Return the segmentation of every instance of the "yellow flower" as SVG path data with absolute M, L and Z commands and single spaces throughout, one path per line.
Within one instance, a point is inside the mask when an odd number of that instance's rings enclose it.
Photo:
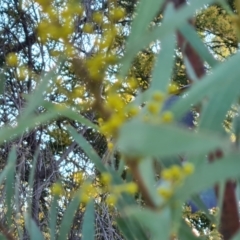
M 108 195 L 106 199 L 106 201 L 107 205 L 114 206 L 115 205 L 117 201 L 117 197 L 115 195 L 111 194 L 112 195 Z
M 14 53 L 9 53 L 6 58 L 6 62 L 8 66 L 12 67 L 16 67 L 18 63 L 18 56 Z
M 161 102 L 164 100 L 164 94 L 162 92 L 158 91 L 157 91 L 153 93 L 152 97 L 154 101 Z
M 157 114 L 158 113 L 160 108 L 159 104 L 158 104 L 154 102 L 150 102 L 147 104 L 147 108 L 149 112 L 153 114 Z
M 61 184 L 59 183 L 54 183 L 52 186 L 51 191 L 53 195 L 58 196 L 62 195 L 64 192 L 64 191 Z
M 194 165 L 190 163 L 185 163 L 183 166 L 183 172 L 187 175 L 191 175 L 194 171 Z
M 169 188 L 170 189 L 163 188 L 159 188 L 158 191 L 159 195 L 161 196 L 166 200 L 170 199 L 173 194 L 173 190 Z
M 119 110 L 123 108 L 125 104 L 124 103 L 123 99 L 119 96 L 116 94 L 113 94 L 109 95 L 107 102 L 107 106 L 111 109 Z
M 119 128 L 123 123 L 125 119 L 123 115 L 121 114 L 114 114 L 109 120 L 109 121 L 105 123 L 101 126 L 100 127 L 100 131 L 104 134 L 110 137 L 112 135 L 116 134 L 118 129 L 119 129 Z
M 106 172 L 105 172 L 101 174 L 101 182 L 105 185 L 109 185 L 111 183 L 112 179 L 112 178 L 111 174 L 110 174 Z
M 165 113 L 164 111 L 161 117 L 161 118 L 164 123 L 171 123 L 173 120 L 173 113 L 169 111 L 165 111 Z
M 137 106 L 133 106 L 129 108 L 128 110 L 128 114 L 131 118 L 132 117 L 136 116 L 139 112 L 139 108 Z
M 17 72 L 17 76 L 19 81 L 22 81 L 26 79 L 28 75 L 28 69 L 24 66 L 22 66 L 18 68 Z
M 182 176 L 182 174 L 181 167 L 177 165 L 173 165 L 170 169 L 170 172 L 172 176 L 172 180 L 174 181 L 181 180 Z
M 108 144 L 107 145 L 109 150 L 111 151 L 112 150 L 114 146 L 112 142 L 108 142 Z
M 168 87 L 168 92 L 171 94 L 177 94 L 179 92 L 179 88 L 177 84 L 173 83 L 171 83 Z
M 114 9 L 110 12 L 109 18 L 114 21 L 118 21 L 124 17 L 125 15 L 125 10 L 122 8 L 119 7 Z
M 128 84 L 131 89 L 136 89 L 138 85 L 138 83 L 136 79 L 132 77 L 128 79 Z
M 183 173 L 181 167 L 177 165 L 174 165 L 170 167 L 171 168 L 165 169 L 163 170 L 161 176 L 162 174 L 162 178 L 169 181 L 174 182 L 176 182 L 182 180 L 183 176 Z
M 97 23 L 98 24 L 102 24 L 103 20 L 103 14 L 100 12 L 97 12 L 93 13 L 93 14 L 92 18 L 93 16 L 93 21 Z
M 132 182 L 127 184 L 126 183 L 125 190 L 125 191 L 131 194 L 135 194 L 138 190 L 138 187 L 136 183 Z
M 43 9 L 45 11 L 48 9 L 51 3 L 51 1 L 47 0 L 36 0 L 36 1 Z
M 98 120 L 99 125 L 102 125 L 103 124 L 103 120 L 104 119 L 100 118 Z
M 172 179 L 172 175 L 170 171 L 168 170 L 170 169 L 166 169 L 162 171 L 161 175 L 164 180 L 171 180 Z
M 79 172 L 81 171 L 74 173 L 73 175 L 73 179 L 75 183 L 80 184 L 84 181 L 84 176 L 83 172 Z
M 93 25 L 89 23 L 87 23 L 83 26 L 83 30 L 82 28 L 83 32 L 88 33 L 93 33 L 94 29 L 93 30 Z

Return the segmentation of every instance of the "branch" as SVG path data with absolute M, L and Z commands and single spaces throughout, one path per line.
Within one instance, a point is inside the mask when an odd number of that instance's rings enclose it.
M 7 230 L 0 222 L 0 232 L 5 236 L 7 240 L 17 240 L 15 238 L 9 230 Z

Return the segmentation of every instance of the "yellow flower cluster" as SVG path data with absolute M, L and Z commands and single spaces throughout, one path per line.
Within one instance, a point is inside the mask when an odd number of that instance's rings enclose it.
M 112 115 L 109 120 L 108 120 L 101 125 L 100 124 L 100 129 L 101 133 L 103 133 L 106 137 L 111 138 L 109 137 L 114 136 L 116 135 L 119 128 L 125 121 L 126 118 L 125 117 L 122 113 L 114 113 L 116 114 L 112 114 Z
M 178 185 L 181 184 L 184 179 L 186 179 L 187 176 L 191 175 L 194 171 L 194 165 L 190 163 L 186 163 L 182 165 L 184 166 L 174 165 L 167 169 L 164 169 L 161 174 L 163 180 L 169 182 L 170 184 L 168 188 L 164 187 L 160 187 L 158 190 L 158 193 L 166 200 L 168 200 L 172 196 L 174 192 L 174 188 Z
M 106 203 L 110 206 L 114 206 L 116 203 L 120 195 L 120 194 L 125 193 L 131 194 L 132 195 L 137 193 L 138 189 L 138 187 L 136 183 L 132 182 L 128 183 L 119 185 L 112 186 L 109 188 L 110 192 L 106 199 Z
M 165 98 L 164 94 L 162 92 L 158 91 L 157 91 L 153 93 L 152 96 L 151 100 L 147 103 L 146 107 L 148 111 L 151 115 L 153 115 L 157 116 L 159 113 L 162 107 L 162 104 Z M 145 115 L 145 119 L 146 121 L 146 117 Z
M 109 138 L 116 135 L 119 128 L 129 117 L 137 114 L 138 110 L 134 107 L 126 109 L 126 103 L 123 98 L 119 95 L 115 93 L 110 92 L 108 95 L 107 100 L 105 104 L 105 109 L 106 107 L 107 111 L 111 112 L 111 117 L 105 122 L 101 121 L 99 122 L 100 126 L 100 130 L 103 134 Z
M 178 94 L 179 92 L 179 86 L 175 83 L 171 83 L 168 87 L 168 93 L 171 94 Z
M 171 182 L 174 183 L 182 181 L 184 178 L 190 175 L 194 172 L 194 165 L 190 163 L 186 163 L 182 166 L 176 165 L 174 165 L 169 168 L 162 171 L 162 175 L 161 173 L 163 179 Z
M 161 197 L 163 197 L 163 199 L 167 200 L 171 198 L 173 194 L 173 189 L 171 188 L 160 188 L 159 187 L 158 192 Z
M 136 183 L 132 182 L 127 183 L 118 185 L 112 185 L 112 177 L 110 173 L 106 172 L 101 174 L 101 182 L 106 188 L 105 190 L 109 192 L 109 194 L 106 199 L 106 203 L 109 205 L 115 205 L 119 196 L 123 193 L 127 193 L 132 195 L 138 192 L 138 187 Z
M 97 187 L 93 185 L 93 183 L 88 182 L 84 182 L 81 187 L 80 198 L 80 199 L 83 204 L 87 204 L 91 199 L 95 198 L 99 195 L 99 191 Z
M 112 177 L 110 173 L 106 172 L 105 172 L 101 174 L 101 183 L 105 185 L 110 185 L 111 181 L 112 181 Z
M 161 113 L 160 120 L 159 117 L 158 117 L 162 107 L 163 103 L 166 98 L 162 92 L 157 91 L 153 93 L 152 98 L 147 104 L 147 109 L 151 116 L 147 115 L 144 116 L 144 121 L 147 122 L 151 119 L 153 123 L 171 123 L 173 120 L 173 113 L 169 111 L 165 111 Z
M 61 184 L 59 183 L 54 183 L 52 186 L 51 190 L 51 194 L 55 196 L 60 196 L 64 194 L 64 190 Z
M 85 180 L 84 173 L 80 171 L 77 172 L 73 174 L 73 178 L 74 184 L 75 182 L 78 186 L 82 184 L 84 181 Z
M 64 42 L 68 43 L 69 37 L 73 32 L 74 30 L 74 22 L 73 20 L 75 16 L 81 16 L 83 13 L 83 8 L 78 4 L 74 4 L 73 2 L 69 1 L 63 9 L 62 11 L 58 12 L 54 11 L 53 3 L 51 1 L 47 0 L 35 0 L 41 7 L 43 11 L 46 15 L 45 19 L 41 20 L 41 21 L 38 25 L 37 29 L 38 35 L 43 43 L 44 43 L 49 39 L 66 41 Z M 51 24 L 48 23 L 50 22 Z
M 18 63 L 18 58 L 17 54 L 13 53 L 9 53 L 6 58 L 6 62 L 8 66 L 12 67 L 16 67 Z
M 171 123 L 173 120 L 173 113 L 169 111 L 166 111 L 162 113 L 161 118 L 162 122 L 167 123 Z

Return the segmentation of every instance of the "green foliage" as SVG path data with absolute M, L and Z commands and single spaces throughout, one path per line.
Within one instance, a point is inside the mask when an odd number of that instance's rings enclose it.
M 102 9 L 97 5 L 95 11 L 102 11 L 104 18 L 93 21 L 90 4 L 74 13 L 76 1 L 70 1 L 57 8 L 59 1 L 38 1 L 34 3 L 40 5 L 42 22 L 49 20 L 52 30 L 46 35 L 40 31 L 41 24 L 35 24 L 42 51 L 65 49 L 63 53 L 56 57 L 48 52 L 47 61 L 53 61 L 54 67 L 48 69 L 48 73 L 39 70 L 40 59 L 34 58 L 35 63 L 29 64 L 31 81 L 26 82 L 15 79 L 19 71 L 12 55 L 4 56 L 7 79 L 1 78 L 5 83 L 5 97 L 19 84 L 24 88 L 31 83 L 32 88 L 21 93 L 23 107 L 11 111 L 17 115 L 12 121 L 4 121 L 0 130 L 0 143 L 8 158 L 1 157 L 2 170 L 0 174 L 0 185 L 4 198 L 1 204 L 4 209 L 0 225 L 0 232 L 7 239 L 80 239 L 105 239 L 98 236 L 99 228 L 104 228 L 102 218 L 113 228 L 108 233 L 108 239 L 196 239 L 190 229 L 194 226 L 203 235 L 221 237 L 216 229 L 211 229 L 212 224 L 217 221 L 202 204 L 200 199 L 195 199 L 202 212 L 194 215 L 182 211 L 186 202 L 202 191 L 231 179 L 240 179 L 239 149 L 232 146 L 231 139 L 224 128 L 223 123 L 232 106 L 238 104 L 239 93 L 240 55 L 236 48 L 237 39 L 230 21 L 230 17 L 223 9 L 224 1 L 218 1 L 218 6 L 210 5 L 216 2 L 212 0 L 195 1 L 176 10 L 171 2 L 167 5 L 163 14 L 163 21 L 159 20 L 159 10 L 165 1 L 139 1 L 134 13 L 135 1 L 109 1 Z M 184 85 L 194 73 L 191 65 L 184 61 L 176 46 L 176 31 L 181 32 L 193 47 L 207 66 L 209 71 L 199 82 L 194 82 L 191 88 L 187 90 L 182 98 L 167 111 L 161 110 L 165 100 L 169 97 L 168 86 L 173 81 Z M 195 130 L 190 130 L 178 124 L 178 120 L 192 107 L 201 104 L 202 108 Z M 224 153 L 224 157 L 219 161 L 209 164 L 206 159 L 208 153 L 220 148 Z M 219 47 L 205 45 L 206 37 L 198 34 L 205 34 L 210 30 L 214 40 L 224 44 Z M 79 34 L 79 30 L 72 29 L 71 18 L 76 18 L 84 37 L 75 44 L 73 36 Z M 87 54 L 83 48 L 79 53 L 77 45 L 83 40 L 85 46 L 94 39 L 93 50 Z M 172 159 L 185 155 L 188 162 L 178 167 Z M 197 32 L 187 21 L 197 13 Z M 122 18 L 126 20 L 133 19 L 131 27 L 122 25 Z M 62 14 L 59 20 L 55 12 L 50 10 L 52 6 Z M 23 54 L 19 49 L 19 62 L 26 62 Z M 184 63 L 186 72 L 175 72 Z M 233 133 L 239 137 L 238 127 L 234 127 Z M 11 21 L 15 12 L 11 10 L 9 17 Z M 65 48 L 72 48 L 76 51 L 69 53 Z M 17 217 L 18 209 L 24 216 Z M 136 87 L 132 81 L 141 81 Z M 219 197 L 219 209 L 223 199 Z M 155 170 L 154 163 L 160 167 Z M 85 14 L 82 20 L 81 10 Z M 128 30 L 129 35 L 124 46 Z M 86 53 L 83 58 L 80 53 Z M 25 190 L 20 192 L 20 186 Z M 119 6 L 125 8 L 125 12 Z

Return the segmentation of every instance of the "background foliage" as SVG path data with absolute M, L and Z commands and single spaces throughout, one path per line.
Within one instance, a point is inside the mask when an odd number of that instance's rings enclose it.
M 195 229 L 202 239 L 222 239 L 219 228 L 225 181 L 234 179 L 237 183 L 240 176 L 239 167 L 239 94 L 240 56 L 238 51 L 240 1 L 209 0 L 191 1 L 176 10 L 172 1 L 151 1 L 105 0 L 0 0 L 0 152 L 0 227 L 1 239 L 162 239 L 197 239 L 191 229 Z M 200 77 L 196 75 L 189 59 L 185 58 L 184 53 L 177 42 L 177 31 L 181 33 L 201 58 L 206 74 Z M 219 184 L 218 206 L 209 212 L 197 194 L 202 191 L 215 186 Z M 194 112 L 196 128 L 192 130 L 178 124 L 179 119 L 190 109 Z M 164 101 L 173 94 L 184 95 L 168 110 L 163 109 Z M 221 149 L 222 159 L 209 164 L 206 157 L 217 149 Z M 192 198 L 201 211 L 193 214 L 186 204 Z M 194 28 L 189 22 L 189 18 L 194 18 Z M 184 164 L 179 160 L 184 158 Z

